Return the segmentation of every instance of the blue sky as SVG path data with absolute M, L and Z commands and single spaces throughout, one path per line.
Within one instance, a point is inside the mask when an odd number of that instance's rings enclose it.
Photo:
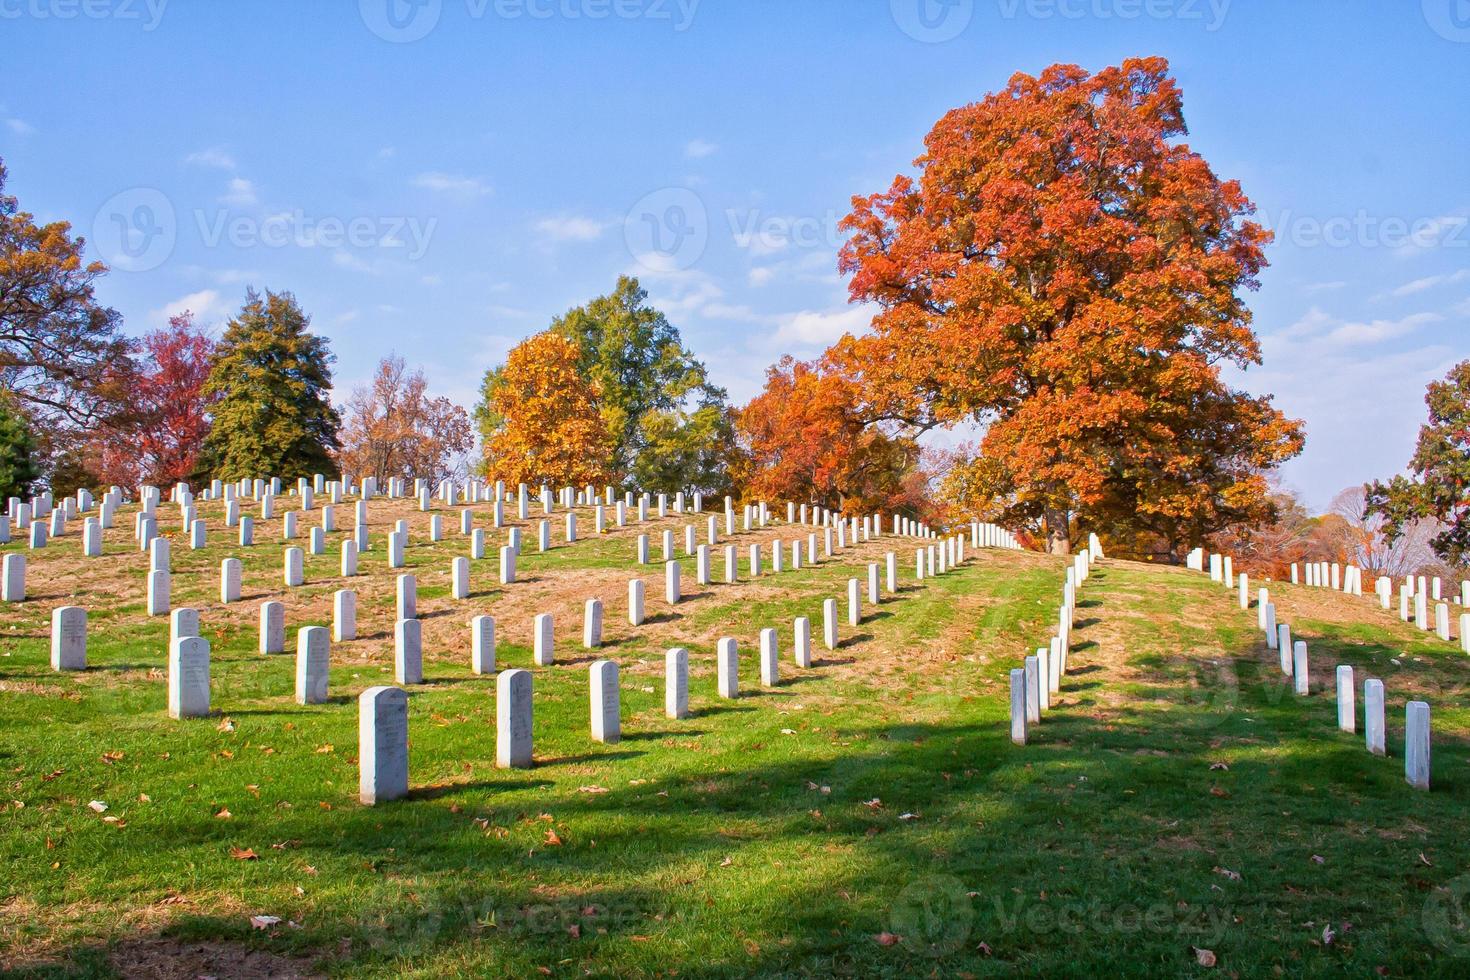
M 1237 379 L 1308 423 L 1308 450 L 1284 474 L 1318 508 L 1342 487 L 1399 471 L 1412 451 L 1425 383 L 1465 356 L 1470 304 L 1470 0 L 1324 2 L 1249 0 L 350 0 L 212 3 L 202 0 L 0 0 L 0 152 L 10 171 L 9 191 L 43 220 L 69 219 L 113 269 L 100 292 L 139 334 L 185 306 L 220 325 L 250 285 L 293 290 L 336 350 L 339 400 L 391 349 L 423 367 L 435 389 L 471 406 L 483 371 L 555 315 L 609 289 L 620 272 L 636 273 L 737 402 L 758 390 L 764 368 L 784 353 L 812 356 L 845 331 L 863 329 L 869 311 L 849 306 L 835 266 L 839 222 L 852 195 L 881 190 L 920 153 L 922 137 L 943 112 L 1060 60 L 1095 69 L 1134 55 L 1166 55 L 1184 88 L 1191 141 L 1223 176 L 1238 178 L 1279 237 L 1254 305 L 1266 363 Z

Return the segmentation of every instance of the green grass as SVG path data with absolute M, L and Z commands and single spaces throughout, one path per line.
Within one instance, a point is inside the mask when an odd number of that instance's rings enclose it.
M 412 798 L 370 809 L 356 803 L 356 693 L 391 679 L 391 582 L 379 538 L 361 562 L 359 628 L 373 637 L 335 652 L 330 705 L 295 706 L 292 657 L 259 657 L 252 617 L 262 596 L 280 597 L 279 543 L 258 527 L 240 607 L 216 608 L 218 561 L 237 550 L 219 529 L 203 553 L 174 544 L 175 605 L 200 605 L 212 645 L 215 718 L 177 723 L 164 716 L 164 621 L 142 618 L 143 556 L 114 545 L 132 526 L 122 513 L 100 566 L 77 562 L 75 535 L 32 557 L 34 572 L 55 560 L 83 569 L 21 606 L 0 607 L 0 761 L 8 778 L 0 834 L 0 885 L 7 899 L 0 954 L 19 973 L 108 975 L 135 947 L 206 942 L 299 958 L 297 968 L 350 976 L 413 975 L 1009 975 L 1440 975 L 1470 969 L 1470 941 L 1448 892 L 1470 858 L 1463 654 L 1355 600 L 1272 584 L 1312 651 L 1314 694 L 1294 696 L 1233 595 L 1196 574 L 1109 561 L 1086 584 L 1063 696 L 1023 749 L 1008 742 L 1006 672 L 1043 641 L 1060 595 L 1064 561 L 983 551 L 962 568 L 920 585 L 912 581 L 912 545 L 886 538 L 820 565 L 733 586 L 696 587 L 692 559 L 682 559 L 688 602 L 664 606 L 657 524 L 648 568 L 632 564 L 634 528 L 539 555 L 528 525 L 516 586 L 493 583 L 499 534 L 476 567 L 471 601 L 448 600 L 448 559 L 469 549 L 455 524 L 442 543 L 408 549 L 427 623 L 488 611 L 501 618 L 499 667 L 532 667 L 517 590 L 557 590 L 559 665 L 535 670 L 536 768 L 495 769 L 493 681 L 468 672 L 468 641 L 426 643 L 426 680 L 409 700 Z M 588 739 L 588 652 L 576 649 L 575 585 L 592 575 L 646 577 L 650 629 L 626 627 L 623 591 L 603 589 L 612 658 L 622 664 L 623 742 L 608 747 Z M 830 653 L 821 646 L 821 603 L 890 547 L 898 551 L 903 588 Z M 1335 726 L 1331 668 L 1343 662 L 1387 681 L 1390 758 L 1375 758 Z M 1434 707 L 1434 790 L 1418 794 L 1402 781 L 1402 703 L 1421 695 Z M 47 668 L 49 609 L 65 600 L 89 607 L 89 672 L 59 677 Z M 337 533 L 289 599 L 288 648 L 298 627 L 319 622 L 335 588 Z M 662 652 L 673 639 L 691 649 L 691 718 L 663 718 Z M 714 696 L 713 637 L 739 638 L 743 698 L 731 703 Z M 779 627 L 783 685 L 761 691 L 754 651 L 760 627 Z M 809 672 L 792 666 L 790 622 L 811 615 L 817 663 Z M 126 592 L 88 568 L 129 569 Z M 1193 947 L 1213 950 L 1219 967 L 1199 967 Z M 278 927 L 252 929 L 254 914 L 280 916 Z

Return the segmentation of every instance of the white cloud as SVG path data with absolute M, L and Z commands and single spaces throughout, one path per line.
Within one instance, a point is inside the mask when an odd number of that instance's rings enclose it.
M 463 197 L 478 197 L 488 195 L 492 190 L 486 183 L 477 178 L 440 172 L 427 172 L 415 176 L 411 181 L 414 186 L 435 192 L 452 194 Z
M 1470 270 L 1460 270 L 1453 273 L 1423 277 L 1404 284 L 1390 291 L 1388 295 L 1395 297 L 1404 297 L 1427 291 L 1443 285 L 1463 282 L 1470 278 Z
M 687 158 L 694 159 L 699 159 L 707 157 L 717 152 L 718 148 L 716 144 L 700 139 L 694 139 L 685 144 L 684 153 Z
M 875 312 L 869 305 L 858 305 L 846 309 L 827 311 L 803 311 L 785 316 L 775 335 L 776 342 L 809 347 L 827 347 L 848 333 L 862 333 L 868 327 Z
M 255 205 L 258 201 L 255 188 L 251 180 L 239 177 L 233 177 L 228 183 L 226 192 L 220 199 L 221 203 L 238 207 L 249 207 Z
M 196 323 L 202 324 L 218 318 L 224 314 L 226 309 L 220 293 L 213 289 L 205 289 L 188 294 L 165 304 L 147 315 L 151 324 L 161 324 L 172 317 L 188 311 L 193 313 Z
M 1412 314 L 1396 319 L 1376 319 L 1369 321 L 1345 321 L 1329 314 L 1317 307 L 1313 307 L 1296 322 L 1286 328 L 1263 337 L 1263 345 L 1269 343 L 1284 349 L 1308 345 L 1318 352 L 1322 350 L 1375 344 L 1407 335 L 1426 325 L 1442 321 L 1443 317 L 1436 313 L 1424 312 Z
M 183 159 L 186 165 L 202 166 L 228 170 L 236 170 L 236 161 L 225 149 L 214 147 L 192 152 Z
M 1442 317 L 1432 313 L 1418 313 L 1394 320 L 1380 319 L 1364 322 L 1345 322 L 1326 335 L 1327 341 L 1341 345 L 1373 344 L 1407 335 L 1427 324 L 1440 321 Z
M 22 137 L 31 135 L 36 131 L 34 127 L 22 119 L 12 117 L 4 120 L 5 125 L 16 135 Z
M 535 230 L 551 242 L 590 242 L 600 237 L 607 226 L 593 219 L 580 216 L 547 217 L 536 222 L 534 226 Z
M 760 287 L 766 285 L 775 277 L 776 271 L 774 268 L 767 266 L 754 267 L 749 270 L 747 276 L 748 284 L 752 287 Z
M 1303 292 L 1313 293 L 1318 292 L 1333 291 L 1344 288 L 1349 284 L 1345 281 L 1338 280 L 1306 284 L 1303 288 Z

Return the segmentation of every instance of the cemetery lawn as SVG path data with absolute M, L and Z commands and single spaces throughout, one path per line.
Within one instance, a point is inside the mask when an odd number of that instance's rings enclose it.
M 126 549 L 132 512 L 121 511 L 102 559 L 80 559 L 79 531 L 31 553 L 29 602 L 0 607 L 0 962 L 11 975 L 700 976 L 765 973 L 854 976 L 1439 976 L 1470 970 L 1470 932 L 1458 909 L 1470 886 L 1470 813 L 1464 654 L 1362 599 L 1269 582 L 1281 618 L 1311 645 L 1312 694 L 1296 696 L 1235 596 L 1198 573 L 1106 560 L 1081 589 L 1078 628 L 1060 697 L 1023 748 L 1009 742 L 1007 672 L 1044 641 L 1060 600 L 1064 560 L 975 549 L 961 569 L 915 584 L 912 542 L 883 537 L 799 572 L 745 578 L 746 545 L 792 535 L 783 525 L 739 536 L 741 583 L 700 587 L 684 558 L 685 602 L 664 604 L 658 534 L 672 519 L 578 543 L 538 555 L 530 524 L 515 586 L 495 583 L 497 531 L 465 602 L 449 598 L 448 562 L 469 549 L 448 515 L 445 542 L 428 544 L 417 511 L 395 501 L 415 533 L 408 560 L 418 577 L 427 682 L 409 698 L 411 798 L 370 808 L 357 803 L 357 693 L 392 680 L 392 593 L 379 526 L 356 580 L 336 578 L 338 532 L 324 556 L 307 556 L 307 586 L 284 593 L 276 529 L 238 549 L 209 509 L 211 545 L 196 553 L 174 532 L 174 605 L 200 607 L 212 658 L 214 716 L 173 722 L 164 715 L 167 620 L 143 615 L 144 555 Z M 498 666 L 533 669 L 536 767 L 512 772 L 495 768 L 494 680 L 470 673 L 467 620 L 481 611 L 497 616 Z M 293 702 L 295 629 L 330 624 L 331 592 L 357 588 L 359 641 L 332 645 L 331 703 L 303 708 Z M 606 604 L 605 656 L 621 664 L 623 741 L 603 746 L 588 739 L 588 652 L 580 649 L 581 601 L 594 595 Z M 836 652 L 821 647 L 821 604 L 893 547 L 904 589 L 849 629 Z M 1383 677 L 1388 695 L 1388 758 L 1336 728 L 1332 669 L 1350 663 L 1363 678 Z M 61 676 L 48 669 L 50 609 L 67 602 L 89 608 L 89 671 Z M 1416 793 L 1403 780 L 1403 702 L 1418 697 L 1433 707 L 1433 791 Z M 663 717 L 663 651 L 690 649 L 691 718 Z M 258 655 L 254 616 L 266 597 L 287 602 L 288 656 Z M 713 652 L 721 635 L 739 639 L 741 699 L 715 697 Z M 530 618 L 555 613 L 558 664 L 531 667 Z M 782 685 L 759 688 L 757 632 L 779 628 Z M 218 563 L 233 554 L 246 558 L 244 601 L 218 605 Z M 804 672 L 791 663 L 791 619 L 812 616 L 815 665 Z M 644 577 L 650 623 L 626 624 L 626 580 Z M 633 564 L 633 536 L 651 528 L 654 565 Z

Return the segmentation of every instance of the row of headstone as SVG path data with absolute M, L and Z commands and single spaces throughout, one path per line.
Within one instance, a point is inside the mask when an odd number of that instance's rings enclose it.
M 1022 667 L 1014 668 L 1009 672 L 1010 716 L 1010 734 L 1013 744 L 1027 745 L 1029 725 L 1040 723 L 1044 714 L 1052 707 L 1052 695 L 1060 693 L 1061 678 L 1068 672 L 1072 632 L 1074 628 L 1078 590 L 1090 575 L 1093 567 L 1103 556 L 1101 544 L 1093 534 L 1088 547 L 1076 554 L 1065 572 L 1062 599 L 1058 612 L 1055 634 L 1050 636 L 1046 646 L 1038 647 L 1034 655 L 1025 656 Z

